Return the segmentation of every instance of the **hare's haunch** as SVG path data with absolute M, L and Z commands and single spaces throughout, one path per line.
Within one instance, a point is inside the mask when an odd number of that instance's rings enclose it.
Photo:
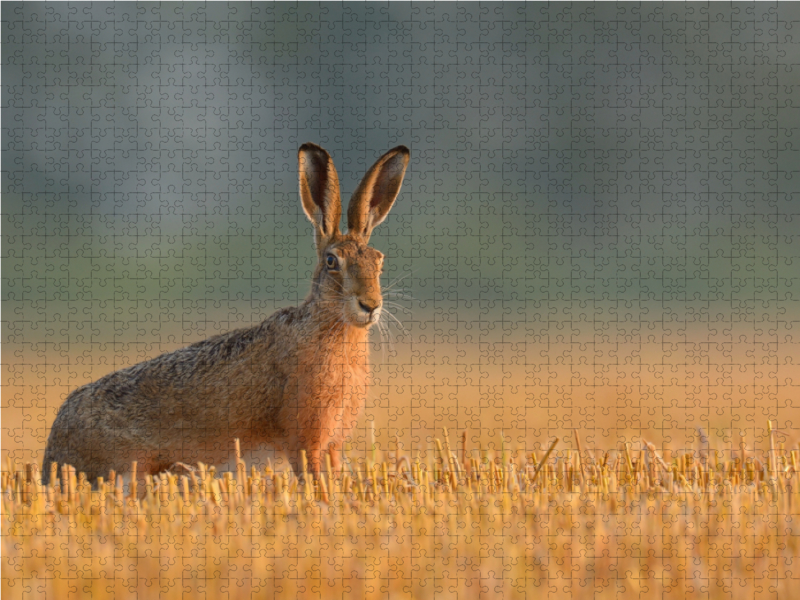
M 58 411 L 44 452 L 43 479 L 48 483 L 51 463 L 70 464 L 92 481 L 113 471 L 127 472 L 135 460 L 140 474 L 157 473 L 178 462 L 218 464 L 228 459 L 232 438 L 239 438 L 244 450 L 266 443 L 286 451 L 297 474 L 301 449 L 306 451 L 311 472 L 318 477 L 327 449 L 336 450 L 355 425 L 365 400 L 369 373 L 368 328 L 379 321 L 383 303 L 379 279 L 385 257 L 367 244 L 373 228 L 384 220 L 399 193 L 409 159 L 409 150 L 401 145 L 384 154 L 370 169 L 351 198 L 347 213 L 348 233 L 340 233 L 341 203 L 337 172 L 327 151 L 309 142 L 299 149 L 299 186 L 303 210 L 314 225 L 318 262 L 314 271 L 310 293 L 301 306 L 281 309 L 256 327 L 229 332 L 115 372 L 72 392 Z M 337 468 L 338 451 L 330 452 Z

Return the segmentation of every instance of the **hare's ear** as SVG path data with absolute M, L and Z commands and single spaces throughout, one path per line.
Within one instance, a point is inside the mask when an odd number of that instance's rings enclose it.
M 373 229 L 384 220 L 399 193 L 410 156 L 409 150 L 404 146 L 399 146 L 385 153 L 371 168 L 361 182 L 351 198 L 348 209 L 348 226 L 349 232 L 361 235 L 366 243 L 369 238 Z
M 341 216 L 341 203 L 338 176 L 331 157 L 323 148 L 311 143 L 305 143 L 300 148 L 298 153 L 299 187 L 303 209 L 315 228 L 315 240 L 318 251 L 322 250 L 332 238 L 339 233 L 339 224 Z

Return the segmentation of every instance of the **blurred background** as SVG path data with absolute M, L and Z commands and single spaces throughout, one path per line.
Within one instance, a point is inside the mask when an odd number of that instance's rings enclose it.
M 799 4 L 330 3 L 271 4 L 209 3 L 2 3 L 2 446 L 4 457 L 40 461 L 50 426 L 68 392 L 105 374 L 229 329 L 256 324 L 279 307 L 301 303 L 315 260 L 312 231 L 298 199 L 296 152 L 304 141 L 320 143 L 335 159 L 345 200 L 372 163 L 393 145 L 408 145 L 413 155 L 399 200 L 370 242 L 387 255 L 384 286 L 396 281 L 412 299 L 401 300 L 391 341 L 374 335 L 375 383 L 353 443 L 364 448 L 374 426 L 377 444 L 425 450 L 446 426 L 452 438 L 466 429 L 471 446 L 538 449 L 578 428 L 587 448 L 610 449 L 639 437 L 674 446 L 697 444 L 698 427 L 736 448 L 741 435 L 760 448 L 770 418 L 790 445 L 800 438 L 798 347 L 800 260 L 796 229 L 800 224 L 800 19 Z

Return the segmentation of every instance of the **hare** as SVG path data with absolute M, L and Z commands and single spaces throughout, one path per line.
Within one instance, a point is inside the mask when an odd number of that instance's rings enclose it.
M 311 474 L 319 478 L 326 451 L 330 451 L 334 469 L 339 469 L 339 445 L 354 427 L 365 402 L 369 374 L 368 329 L 380 319 L 383 303 L 380 282 L 384 255 L 367 244 L 374 228 L 386 218 L 400 190 L 409 159 L 409 150 L 402 145 L 388 151 L 371 167 L 352 196 L 347 213 L 347 233 L 340 233 L 341 205 L 338 176 L 330 155 L 318 145 L 306 143 L 298 151 L 300 200 L 304 211 L 314 227 L 318 262 L 313 272 L 310 294 L 300 306 L 280 309 L 259 325 L 222 334 L 110 374 L 71 393 L 60 408 L 50 432 L 43 461 L 43 481 L 48 484 L 51 463 L 70 464 L 92 481 L 114 470 L 123 474 L 135 460 L 140 474 L 155 474 L 177 463 L 220 463 L 228 459 L 233 438 L 238 438 L 245 451 L 265 443 L 285 451 L 296 474 L 300 475 L 300 451 L 305 449 Z

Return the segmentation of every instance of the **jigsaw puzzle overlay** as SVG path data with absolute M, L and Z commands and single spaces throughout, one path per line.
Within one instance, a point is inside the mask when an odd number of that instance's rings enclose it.
M 799 4 L 339 3 L 2 3 L 2 333 L 3 597 L 154 597 L 584 597 L 785 598 L 792 590 L 800 417 L 798 325 L 800 182 L 800 11 Z M 347 476 L 298 482 L 280 455 L 263 448 L 238 460 L 231 440 L 229 465 L 156 478 L 143 500 L 111 480 L 98 493 L 120 513 L 106 522 L 87 485 L 44 492 L 35 475 L 56 413 L 70 391 L 120 369 L 230 330 L 257 325 L 278 309 L 303 303 L 317 262 L 313 230 L 299 200 L 297 152 L 304 142 L 319 144 L 333 156 L 345 205 L 368 169 L 383 153 L 401 144 L 411 149 L 409 166 L 396 203 L 369 243 L 384 254 L 385 319 L 371 334 L 373 384 L 344 452 Z

